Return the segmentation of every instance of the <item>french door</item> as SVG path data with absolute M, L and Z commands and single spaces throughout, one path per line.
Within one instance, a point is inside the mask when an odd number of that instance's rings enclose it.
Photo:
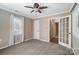
M 69 16 L 61 17 L 60 20 L 60 26 L 59 24 L 60 27 L 59 33 L 60 31 L 59 35 L 60 37 L 59 44 L 60 44 L 66 47 L 71 48 L 71 15 L 67 15 Z

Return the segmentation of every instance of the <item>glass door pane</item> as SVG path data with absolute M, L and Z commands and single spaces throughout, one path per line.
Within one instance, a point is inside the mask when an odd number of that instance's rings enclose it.
M 71 46 L 71 20 L 69 16 L 67 17 L 68 16 L 61 18 L 60 21 L 60 41 L 63 45 L 70 46 Z

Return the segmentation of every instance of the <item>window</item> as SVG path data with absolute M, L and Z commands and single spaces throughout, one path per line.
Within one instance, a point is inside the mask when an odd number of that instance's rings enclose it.
M 18 17 L 14 17 L 14 35 L 18 35 L 22 34 L 22 22 L 20 18 Z

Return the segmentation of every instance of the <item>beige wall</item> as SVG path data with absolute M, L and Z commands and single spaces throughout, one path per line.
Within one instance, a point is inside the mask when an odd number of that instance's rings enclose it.
M 74 48 L 79 48 L 79 3 L 73 11 L 72 14 L 72 31 L 73 29 L 72 34 L 73 32 L 72 37 L 73 35 L 72 46 Z
M 4 11 L 0 10 L 0 48 L 5 46 L 9 45 L 9 40 L 10 28 L 10 14 Z
M 25 18 L 24 21 L 24 39 L 26 40 L 32 38 L 33 38 L 33 20 L 28 18 Z

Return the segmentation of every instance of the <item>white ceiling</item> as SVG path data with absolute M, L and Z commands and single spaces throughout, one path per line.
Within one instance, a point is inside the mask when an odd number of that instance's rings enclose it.
M 74 3 L 39 3 L 41 7 L 42 6 L 48 6 L 48 8 L 40 11 L 42 11 L 42 13 L 41 14 L 37 12 L 36 14 L 35 12 L 31 13 L 29 12 L 33 9 L 23 7 L 26 5 L 27 6 L 33 6 L 33 3 L 0 3 L 0 7 L 7 9 L 11 11 L 15 12 L 15 10 L 17 10 L 19 11 L 15 13 L 21 14 L 27 17 L 33 18 L 37 18 L 45 16 L 54 14 L 63 12 L 67 12 L 72 8 L 73 4 Z

